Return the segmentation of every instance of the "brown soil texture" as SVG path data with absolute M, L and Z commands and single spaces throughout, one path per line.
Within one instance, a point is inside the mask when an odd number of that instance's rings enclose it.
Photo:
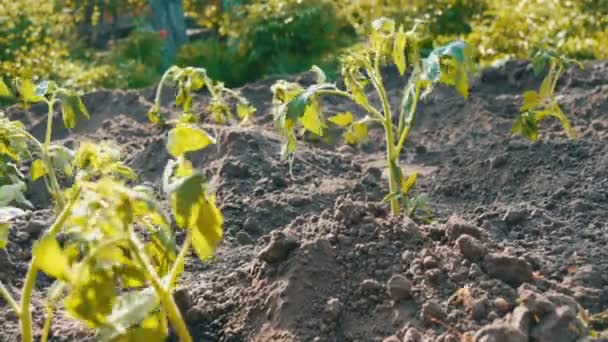
M 422 102 L 415 127 L 401 160 L 406 173 L 417 171 L 421 174 L 414 193 L 428 193 L 434 221 L 428 225 L 405 217 L 391 218 L 381 200 L 387 190 L 381 128 L 373 128 L 370 141 L 358 149 L 315 141 L 300 142 L 292 180 L 287 166 L 280 158 L 280 136 L 275 132 L 270 111 L 272 78 L 240 89 L 259 110 L 252 125 L 236 126 L 205 125 L 218 139 L 218 145 L 191 157 L 209 175 L 225 216 L 225 238 L 214 260 L 204 264 L 191 255 L 176 297 L 196 341 L 568 341 L 585 340 L 578 317 L 584 309 L 593 314 L 608 309 L 608 62 L 588 62 L 584 70 L 570 69 L 558 83 L 559 102 L 577 130 L 578 139 L 568 141 L 555 120 L 543 121 L 541 139 L 533 144 L 509 133 L 522 100 L 521 93 L 540 84 L 526 61 L 511 61 L 502 66 L 481 71 L 472 84 L 470 99 L 465 101 L 449 88 L 438 88 Z M 92 117 L 70 132 L 62 129 L 57 115 L 54 138 L 72 144 L 84 139 L 111 140 L 122 146 L 126 161 L 139 173 L 141 181 L 159 187 L 160 174 L 169 156 L 165 149 L 166 133 L 148 124 L 146 114 L 155 89 L 140 91 L 99 91 L 83 97 Z M 28 264 L 32 243 L 53 218 L 41 184 L 30 184 L 29 197 L 39 207 L 12 229 L 7 254 L 0 250 L 0 279 L 18 292 Z M 60 313 L 53 323 L 51 341 L 93 341 L 93 334 Z M 0 299 L 0 342 L 19 341 L 18 321 Z M 28 113 L 14 107 L 8 111 L 12 118 L 23 120 L 38 137 L 44 130 L 43 107 L 34 106 Z M 41 274 L 34 300 L 34 316 L 38 334 L 44 318 L 43 291 L 50 280 Z M 385 70 L 392 106 L 398 106 L 404 81 L 394 69 Z M 356 107 L 338 98 L 327 98 L 324 107 L 327 114 L 348 110 L 362 116 Z M 196 95 L 197 110 L 202 112 L 208 98 L 204 93 Z M 305 74 L 293 78 L 308 85 L 311 75 Z

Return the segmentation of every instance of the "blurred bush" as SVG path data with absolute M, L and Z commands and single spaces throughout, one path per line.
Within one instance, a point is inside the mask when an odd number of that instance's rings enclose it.
M 163 52 L 164 38 L 157 32 L 143 29 L 139 29 L 132 32 L 127 38 L 118 41 L 110 46 L 109 57 L 105 60 L 116 68 L 116 77 L 112 81 L 103 83 L 103 86 L 113 88 L 143 88 L 154 84 L 160 77 L 165 69 L 169 67 L 168 63 Z
M 183 67 L 188 66 L 202 67 L 206 68 L 209 76 L 213 79 L 223 81 L 227 86 L 232 87 L 240 85 L 256 78 L 257 72 L 249 67 L 248 58 L 246 54 L 234 45 L 230 45 L 226 42 L 221 41 L 217 38 L 206 39 L 186 44 L 182 47 L 178 53 L 177 61 L 178 65 Z
M 37 79 L 50 78 L 61 81 L 68 86 L 89 89 L 111 76 L 111 68 L 106 66 L 99 67 L 71 59 L 70 54 L 70 43 L 76 40 L 74 33 L 74 18 L 55 1 L 19 0 L 17 1 L 1 1 L 0 6 L 0 75 L 5 78 L 23 77 Z
M 508 58 L 528 58 L 533 50 L 540 48 L 551 48 L 575 58 L 586 59 L 594 58 L 601 59 L 608 58 L 608 1 L 602 0 L 582 0 L 576 1 L 558 0 L 531 0 L 527 1 L 509 0 L 499 0 L 486 2 L 487 9 L 484 13 L 472 22 L 473 31 L 464 38 L 478 47 L 482 61 L 489 62 L 499 59 Z
M 608 59 L 608 0 L 432 0 L 352 0 L 184 0 L 184 9 L 191 22 L 204 28 L 196 34 L 205 38 L 184 45 L 178 55 L 178 64 L 205 67 L 212 78 L 223 81 L 230 86 L 237 86 L 271 74 L 289 74 L 304 71 L 314 64 L 320 65 L 331 77 L 338 68 L 338 58 L 343 48 L 352 45 L 369 29 L 371 21 L 382 16 L 391 17 L 410 28 L 419 21 L 429 38 L 439 43 L 455 39 L 464 39 L 479 48 L 479 57 L 484 64 L 505 58 L 527 58 L 536 48 L 551 48 L 575 58 Z M 140 28 L 132 31 L 133 22 L 147 23 L 147 0 L 6 0 L 0 2 L 0 76 L 7 78 L 15 77 L 52 78 L 77 88 L 88 90 L 99 86 L 117 88 L 139 88 L 154 84 L 168 65 L 163 58 L 163 38 L 157 33 Z M 104 46 L 101 52 L 93 47 Z M 126 38 L 115 40 L 131 32 Z

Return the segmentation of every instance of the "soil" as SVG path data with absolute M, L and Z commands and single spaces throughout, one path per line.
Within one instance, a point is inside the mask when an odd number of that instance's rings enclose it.
M 253 125 L 237 126 L 204 125 L 218 138 L 217 146 L 193 155 L 191 159 L 211 177 L 211 188 L 216 192 L 225 218 L 225 238 L 213 261 L 203 264 L 190 255 L 176 297 L 196 341 L 573 341 L 586 339 L 579 317 L 585 312 L 597 313 L 608 308 L 608 76 L 608 62 L 588 62 L 584 70 L 570 69 L 558 83 L 559 103 L 571 119 L 578 136 L 576 140 L 567 140 L 556 121 L 543 121 L 541 139 L 533 144 L 509 133 L 522 99 L 520 94 L 539 85 L 528 62 L 516 61 L 481 71 L 472 84 L 470 98 L 465 101 L 450 89 L 439 87 L 421 104 L 416 124 L 401 161 L 406 174 L 417 170 L 420 174 L 414 193 L 428 193 L 433 214 L 431 223 L 416 222 L 406 217 L 391 218 L 382 199 L 387 190 L 381 129 L 372 128 L 370 141 L 359 148 L 313 141 L 300 142 L 292 177 L 280 156 L 280 136 L 275 132 L 270 111 L 270 85 L 277 79 L 268 79 L 240 89 L 259 110 Z M 62 128 L 58 115 L 53 138 L 72 145 L 84 139 L 115 141 L 122 147 L 125 159 L 139 174 L 141 181 L 158 187 L 163 167 L 169 157 L 165 149 L 166 133 L 148 123 L 146 116 L 155 89 L 139 91 L 99 91 L 83 97 L 92 117 L 70 132 Z M 30 184 L 28 196 L 37 207 L 10 232 L 8 254 L 0 250 L 0 279 L 16 291 L 21 287 L 34 240 L 53 219 L 49 201 L 41 184 Z M 93 341 L 91 332 L 60 314 L 53 322 L 51 341 Z M 44 134 L 44 108 L 35 105 L 28 112 L 15 107 L 8 110 L 10 117 L 24 121 L 36 136 Z M 0 299 L 0 341 L 19 341 L 17 318 Z M 41 275 L 34 298 L 34 316 L 38 333 L 44 319 L 43 293 L 50 280 Z M 398 106 L 404 81 L 393 68 L 384 70 L 393 107 Z M 348 110 L 362 116 L 356 107 L 338 98 L 327 98 L 324 107 L 327 114 Z M 208 96 L 199 93 L 194 100 L 202 114 Z M 292 78 L 304 84 L 311 83 L 311 75 L 305 74 Z

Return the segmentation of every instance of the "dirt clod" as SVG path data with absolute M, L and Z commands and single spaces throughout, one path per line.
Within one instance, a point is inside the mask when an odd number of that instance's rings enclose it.
M 457 216 L 451 216 L 445 225 L 446 232 L 450 240 L 455 240 L 463 234 L 467 234 L 476 238 L 479 239 L 482 237 L 482 233 L 480 229 L 474 225 L 461 218 Z
M 412 294 L 412 282 L 404 276 L 399 274 L 397 274 L 392 276 L 389 280 L 387 284 L 387 288 L 390 296 L 393 301 L 397 302 L 401 300 L 411 298 Z
M 248 245 L 253 243 L 253 239 L 251 237 L 247 232 L 243 231 L 239 231 L 235 236 L 238 242 L 243 245 Z
M 442 307 L 438 302 L 431 300 L 423 304 L 421 308 L 421 317 L 424 322 L 429 323 L 433 323 L 437 320 L 443 320 L 445 316 L 445 313 Z
M 300 244 L 295 237 L 284 233 L 280 231 L 273 231 L 270 236 L 270 241 L 268 245 L 262 250 L 258 253 L 258 258 L 269 263 L 274 263 L 282 261 L 286 258 L 291 251 L 299 247 Z
M 494 254 L 488 254 L 484 259 L 484 266 L 487 272 L 490 276 L 498 278 L 506 283 L 515 287 L 525 282 L 531 281 L 533 270 L 531 265 L 523 258 L 506 255 Z
M 456 240 L 456 244 L 461 254 L 467 259 L 474 262 L 482 260 L 486 253 L 486 249 L 478 240 L 471 236 L 467 234 L 463 234 Z

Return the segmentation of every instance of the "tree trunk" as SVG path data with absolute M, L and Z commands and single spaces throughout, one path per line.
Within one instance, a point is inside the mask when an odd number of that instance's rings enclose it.
M 165 39 L 166 60 L 168 64 L 174 63 L 179 47 L 183 44 L 187 42 L 186 26 L 182 2 L 181 0 L 149 0 L 150 6 L 152 10 L 152 25 L 154 29 L 160 32 L 162 31 L 166 34 Z

